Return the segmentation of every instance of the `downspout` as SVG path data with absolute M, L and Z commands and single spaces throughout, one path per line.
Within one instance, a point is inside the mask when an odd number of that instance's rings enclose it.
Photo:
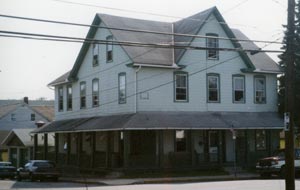
M 135 108 L 134 113 L 137 113 L 138 105 L 138 91 L 137 93 L 138 89 L 138 81 L 137 80 L 138 76 L 137 78 L 138 73 L 141 69 L 142 66 L 140 64 L 139 66 L 135 71 Z

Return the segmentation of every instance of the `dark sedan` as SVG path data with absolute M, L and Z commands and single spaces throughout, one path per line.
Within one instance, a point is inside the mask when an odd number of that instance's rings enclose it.
M 56 165 L 52 162 L 47 160 L 32 160 L 27 163 L 26 163 L 24 167 L 18 169 L 17 172 L 17 180 L 28 179 L 29 179 L 32 181 L 38 180 L 51 179 L 55 181 L 57 181 L 59 177 L 59 173 L 55 166 Z
M 1 179 L 8 178 L 13 179 L 15 177 L 16 173 L 16 168 L 13 166 L 12 166 L 11 162 L 0 162 L 0 177 Z

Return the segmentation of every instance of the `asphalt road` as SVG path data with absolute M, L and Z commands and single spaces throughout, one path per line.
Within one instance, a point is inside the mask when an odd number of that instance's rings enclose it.
M 115 186 L 104 186 L 88 184 L 88 190 L 149 190 L 159 189 L 166 190 L 193 190 L 197 189 L 206 190 L 241 190 L 285 190 L 285 184 L 284 180 L 279 180 L 252 180 L 236 181 L 214 182 L 189 183 L 171 184 L 147 184 L 137 185 Z M 61 190 L 67 189 L 66 190 L 72 189 L 73 190 L 85 190 L 87 189 L 85 185 L 76 183 L 56 182 L 21 182 L 6 180 L 0 180 L 0 189 L 3 190 L 15 189 L 22 190 L 36 190 L 41 189 L 45 190 L 49 189 Z M 296 189 L 300 190 L 300 180 L 296 180 Z

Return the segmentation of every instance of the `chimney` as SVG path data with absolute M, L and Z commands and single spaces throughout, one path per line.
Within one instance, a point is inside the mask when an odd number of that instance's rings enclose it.
M 23 98 L 24 103 L 28 105 L 29 103 L 29 101 L 28 97 L 24 97 L 24 100 Z

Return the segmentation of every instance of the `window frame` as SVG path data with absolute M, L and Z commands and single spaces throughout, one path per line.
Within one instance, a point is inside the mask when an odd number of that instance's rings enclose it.
M 11 121 L 16 121 L 16 114 L 15 113 L 11 113 Z
M 73 108 L 73 89 L 71 84 L 69 85 L 67 85 L 66 98 L 67 96 L 67 111 L 71 111 Z M 70 92 L 69 89 L 71 89 L 71 93 L 68 92 Z
M 127 89 L 126 80 L 126 73 L 124 72 L 122 72 L 118 74 L 118 100 L 119 104 L 126 104 L 127 99 L 126 96 L 127 92 L 126 94 Z M 121 81 L 121 77 L 125 77 L 124 92 L 124 96 L 125 94 L 124 100 L 121 99 L 121 92 L 120 94 L 121 90 L 121 86 L 120 83 Z
M 108 63 L 113 62 L 113 43 L 112 41 L 114 40 L 112 35 L 110 35 L 106 37 L 106 42 L 107 40 L 106 45 L 106 62 Z M 110 49 L 111 46 L 111 51 Z M 109 42 L 110 41 L 112 42 Z
M 87 82 L 84 81 L 80 82 L 79 91 L 80 89 L 80 109 L 85 109 L 87 107 L 86 102 L 86 83 Z M 84 85 L 84 90 L 82 89 L 82 85 Z M 84 102 L 84 106 L 83 104 Z
M 267 99 L 266 84 L 266 77 L 261 75 L 258 75 L 254 76 L 254 103 L 257 104 L 265 104 L 267 103 Z M 265 89 L 263 90 L 264 96 L 261 98 L 264 98 L 263 101 L 257 101 L 257 97 L 256 95 L 258 90 L 256 89 L 257 87 L 257 83 L 255 82 L 259 79 L 263 79 L 264 83 L 263 88 Z
M 99 105 L 99 101 L 100 103 L 99 98 L 99 80 L 98 78 L 94 78 L 92 81 L 92 107 L 98 107 Z M 96 89 L 94 89 L 94 85 L 95 81 L 97 84 L 97 91 L 93 91 Z M 97 97 L 97 100 L 95 100 L 95 97 Z M 96 105 L 95 103 L 96 101 Z
M 174 102 L 188 102 L 189 100 L 189 77 L 187 72 L 182 72 L 184 71 L 178 72 L 179 71 L 175 72 L 174 71 L 173 77 L 173 81 L 174 85 L 173 86 L 174 90 L 173 95 L 174 93 Z M 177 82 L 176 78 L 178 75 L 185 76 L 186 78 L 186 82 L 185 87 L 180 87 L 178 88 L 185 89 L 186 89 L 186 99 L 183 100 L 177 99 L 177 91 L 176 91 L 178 87 L 177 86 Z
M 258 151 L 266 151 L 267 149 L 267 145 L 268 147 L 267 142 L 267 131 L 264 129 L 258 129 L 256 130 L 255 131 L 255 150 Z M 264 143 L 264 146 L 261 148 L 256 145 L 258 145 L 258 141 L 261 140 L 262 140 L 263 137 Z M 262 137 L 259 137 L 257 136 L 258 132 L 261 132 L 261 134 L 265 135 Z M 261 139 L 258 139 L 259 138 Z
M 216 73 L 208 73 L 206 77 L 206 82 L 207 88 L 206 86 L 207 92 L 207 103 L 220 103 L 221 101 L 220 82 L 220 74 Z M 217 98 L 219 98 L 215 101 L 208 99 L 210 98 L 209 93 L 210 95 L 209 80 L 210 77 L 216 77 L 217 79 Z
M 64 100 L 63 91 L 63 86 L 59 86 L 61 87 L 58 87 L 58 112 L 63 112 L 64 110 L 64 103 L 63 98 Z
M 238 75 L 233 75 L 232 78 L 232 99 L 233 103 L 242 104 L 246 103 L 246 87 L 245 89 L 246 85 L 245 77 L 244 75 L 236 74 Z M 236 101 L 235 92 L 238 91 L 242 91 L 240 90 L 236 90 L 235 87 L 235 79 L 237 79 L 238 78 L 243 79 L 243 100 L 241 101 Z
M 217 38 L 208 38 L 211 37 L 217 37 L 220 35 L 213 33 L 207 33 L 206 36 L 207 37 L 206 40 L 206 47 L 209 48 L 219 48 L 219 39 Z M 217 50 L 207 49 L 206 54 L 207 60 L 219 60 L 219 50 Z M 209 56 L 211 52 L 209 51 L 215 51 L 215 57 Z M 213 42 L 211 43 L 208 41 L 210 40 L 215 40 L 215 43 Z M 213 43 L 216 45 L 214 46 L 208 46 L 211 44 L 213 44 Z
M 99 45 L 94 43 L 93 45 L 92 43 L 92 50 L 93 58 L 92 56 L 93 60 L 92 63 L 93 67 L 94 67 L 99 65 Z
M 29 120 L 34 121 L 36 120 L 36 116 L 35 113 L 31 113 L 31 119 Z

